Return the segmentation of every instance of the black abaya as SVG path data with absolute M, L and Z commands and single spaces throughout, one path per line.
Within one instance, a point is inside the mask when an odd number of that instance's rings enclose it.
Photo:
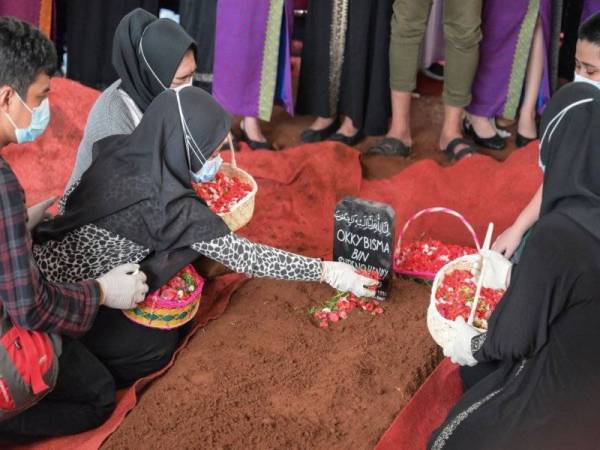
M 140 7 L 155 15 L 159 13 L 159 0 L 73 0 L 58 2 L 58 9 L 62 18 L 65 14 L 66 42 L 68 58 L 67 65 L 67 76 L 89 86 L 102 89 L 112 83 L 118 78 L 111 62 L 113 42 L 113 37 L 118 24 L 125 15 L 136 8 Z
M 429 448 L 434 449 L 580 449 L 595 449 L 600 438 L 600 409 L 600 307 L 600 254 L 597 241 L 568 218 L 558 213 L 553 213 L 540 220 L 533 231 L 521 261 L 513 273 L 510 287 L 493 315 L 485 342 L 475 356 L 480 362 L 501 361 L 499 368 L 468 390 L 452 411 L 444 425 L 434 432 Z
M 562 89 L 553 97 L 544 114 L 541 124 L 541 160 L 546 166 L 540 219 L 533 229 L 518 266 L 513 269 L 511 284 L 490 319 L 487 333 L 473 338 L 471 345 L 475 359 L 481 363 L 495 362 L 499 367 L 474 384 L 454 407 L 443 425 L 434 432 L 429 445 L 429 449 L 550 449 L 597 449 L 600 438 L 600 320 L 600 191 L 600 153 L 596 150 L 600 137 L 600 90 L 586 83 L 574 83 Z
M 309 4 L 296 109 L 298 113 L 326 117 L 342 114 L 351 117 L 355 127 L 371 135 L 386 134 L 390 112 L 389 58 L 390 23 L 392 12 L 392 0 L 310 0 Z
M 214 56 L 214 50 L 216 27 L 216 16 L 217 0 L 180 0 L 180 22 L 182 26 L 197 43 L 197 71 L 194 84 L 210 92 L 212 91 L 212 79 Z

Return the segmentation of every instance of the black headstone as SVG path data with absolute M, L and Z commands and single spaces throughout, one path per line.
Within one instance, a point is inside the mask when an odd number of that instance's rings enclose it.
M 359 269 L 377 271 L 383 284 L 377 293 L 377 299 L 384 300 L 387 296 L 391 278 L 395 213 L 393 209 L 387 204 L 350 197 L 346 197 L 337 204 L 334 215 L 334 241 L 333 252 L 334 260 L 348 263 Z

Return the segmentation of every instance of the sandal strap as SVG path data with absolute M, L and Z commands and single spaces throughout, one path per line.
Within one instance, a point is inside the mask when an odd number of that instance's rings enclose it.
M 467 139 L 460 137 L 452 140 L 448 145 L 444 151 L 450 157 L 455 160 L 459 160 L 469 154 L 477 153 L 478 149 L 474 144 L 474 143 Z M 457 152 L 454 151 L 458 145 L 466 145 L 467 147 Z
M 386 137 L 375 146 L 369 149 L 366 153 L 369 154 L 389 155 L 393 155 L 408 156 L 410 153 L 410 147 L 406 146 L 401 140 L 394 138 Z

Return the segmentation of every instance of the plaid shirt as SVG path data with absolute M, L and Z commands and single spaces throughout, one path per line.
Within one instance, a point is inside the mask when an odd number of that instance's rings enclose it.
M 26 227 L 27 215 L 24 192 L 13 171 L 4 159 L 0 157 L 0 305 L 5 311 L 14 323 L 26 329 L 70 335 L 77 335 L 86 331 L 91 327 L 100 303 L 101 289 L 96 281 L 90 280 L 75 284 L 55 284 L 46 280 L 35 263 L 31 250 L 31 236 Z

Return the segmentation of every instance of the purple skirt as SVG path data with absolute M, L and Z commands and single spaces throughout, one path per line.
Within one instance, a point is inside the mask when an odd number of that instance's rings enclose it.
M 271 117 L 274 101 L 283 104 L 289 113 L 293 114 L 292 80 L 291 67 L 291 33 L 293 21 L 293 0 L 219 0 L 217 7 L 215 54 L 213 73 L 213 94 L 225 109 L 235 115 L 255 117 L 268 121 Z
M 549 55 L 551 22 L 551 0 L 512 0 L 509 7 L 505 0 L 485 0 L 482 21 L 483 38 L 480 48 L 480 60 L 472 90 L 472 101 L 467 110 L 471 114 L 486 117 L 498 117 L 515 118 L 519 108 L 527 71 L 530 50 L 532 43 L 537 19 L 541 18 L 546 54 L 543 77 L 538 96 L 538 110 L 541 111 L 550 97 Z

